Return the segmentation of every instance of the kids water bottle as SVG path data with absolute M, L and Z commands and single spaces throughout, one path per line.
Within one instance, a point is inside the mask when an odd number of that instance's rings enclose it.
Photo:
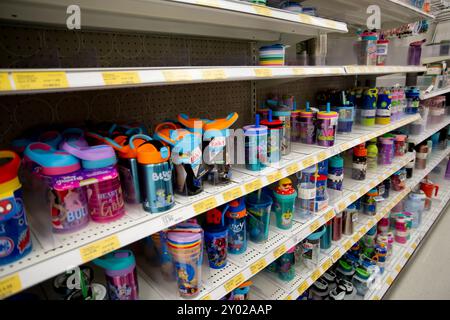
M 205 242 L 209 262 L 209 266 L 214 269 L 220 269 L 225 267 L 227 263 L 228 230 L 227 226 L 225 225 L 224 218 L 225 211 L 229 207 L 225 207 L 222 211 L 217 208 L 212 209 L 206 213 L 206 220 L 207 224 L 204 228 L 204 232 Z
M 371 126 L 375 125 L 376 111 L 377 99 L 378 93 L 378 89 L 374 88 L 370 89 L 368 89 L 364 94 L 363 99 L 363 103 L 361 109 L 361 125 L 366 126 Z
M 255 171 L 259 171 L 265 168 L 267 163 L 267 150 L 268 128 L 265 126 L 260 125 L 259 116 L 257 113 L 256 118 L 256 124 L 247 126 L 244 127 L 245 143 L 245 162 L 247 170 Z
M 28 224 L 25 209 L 23 204 L 22 189 L 17 175 L 20 164 L 20 158 L 14 151 L 0 151 L 0 265 L 8 264 L 20 259 L 31 252 L 32 247 L 30 230 Z
M 273 193 L 274 199 L 274 203 L 272 209 L 274 215 L 276 226 L 281 229 L 290 229 L 292 226 L 294 206 L 295 200 L 297 196 L 297 192 L 293 187 L 292 182 L 289 178 L 285 178 L 280 180 L 278 185 Z
M 93 261 L 97 265 L 105 269 L 108 292 L 111 300 L 138 300 L 138 286 L 136 268 L 135 258 L 132 251 L 128 250 L 117 250 Z
M 328 190 L 342 191 L 343 186 L 344 174 L 344 161 L 342 157 L 338 155 L 333 157 L 329 159 L 327 186 Z
M 247 213 L 243 197 L 232 201 L 227 205 L 229 206 L 225 214 L 225 220 L 228 227 L 228 252 L 231 254 L 240 254 L 246 251 L 247 245 L 247 240 L 246 219 Z
M 170 154 L 169 148 L 163 145 L 161 141 L 153 140 L 148 140 L 140 145 L 137 149 L 137 158 L 141 181 L 140 183 L 143 188 L 143 207 L 146 212 L 156 213 L 166 211 L 173 207 L 175 204 L 173 195 L 172 178 L 172 168 L 169 162 Z M 133 136 L 130 140 L 130 144 L 133 145 Z
M 316 120 L 316 114 L 314 111 L 310 110 L 310 106 L 308 101 L 306 104 L 306 110 L 300 112 L 300 141 L 301 143 L 310 144 L 315 144 L 316 140 L 316 128 L 315 124 Z
M 283 123 L 281 120 L 273 119 L 271 110 L 269 110 L 268 116 L 268 120 L 262 120 L 261 125 L 265 126 L 269 129 L 268 133 L 267 144 L 267 155 L 269 163 L 275 163 L 281 161 L 281 150 L 283 130 Z
M 390 123 L 391 121 L 391 98 L 390 91 L 386 90 L 378 94 L 377 104 L 376 115 L 376 124 L 385 125 Z
M 282 108 L 284 109 L 274 110 L 273 112 L 273 116 L 277 119 L 281 121 L 282 121 L 282 129 L 281 136 L 282 134 L 281 145 L 281 153 L 282 155 L 286 155 L 290 154 L 291 150 L 291 111 L 290 109 Z
M 269 228 L 271 207 L 273 202 L 270 196 L 262 192 L 262 189 L 247 196 L 245 200 L 248 214 L 247 219 L 247 224 L 250 240 L 257 243 L 263 242 L 267 240 L 269 235 Z

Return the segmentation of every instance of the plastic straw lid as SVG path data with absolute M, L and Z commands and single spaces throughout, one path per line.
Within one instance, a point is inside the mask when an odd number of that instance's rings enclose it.
M 377 196 L 378 194 L 378 192 L 376 188 L 372 189 L 366 194 L 369 196 Z
M 256 114 L 255 118 L 256 122 L 255 125 L 252 125 L 244 126 L 244 134 L 248 136 L 265 135 L 267 135 L 268 131 L 268 130 L 267 126 L 260 125 L 260 115 L 258 114 Z
M 202 235 L 201 233 L 183 232 L 175 232 L 169 231 L 167 235 L 168 243 L 173 246 L 176 247 L 183 247 L 187 248 L 188 247 L 197 245 L 197 244 L 201 239 Z
M 354 155 L 361 157 L 363 157 L 367 156 L 367 150 L 364 145 L 365 144 L 361 144 L 353 148 L 353 151 Z
M 260 123 L 265 126 L 266 126 L 270 129 L 278 129 L 282 128 L 283 122 L 283 121 L 276 119 L 275 121 L 272 116 L 272 110 L 269 110 L 268 115 L 268 119 L 266 120 L 262 120 Z
M 227 217 L 232 218 L 242 218 L 246 216 L 247 214 L 245 205 L 244 198 L 239 198 L 241 199 L 237 199 L 230 202 L 226 214 Z
M 344 163 L 344 159 L 341 156 L 337 155 L 329 159 L 329 166 L 332 167 L 338 168 L 339 167 L 343 167 Z
M 95 259 L 93 263 L 105 269 L 113 271 L 114 270 L 123 270 L 135 265 L 135 258 L 131 250 L 117 250 L 110 253 L 100 258 Z
M 257 193 L 254 192 L 249 195 L 245 198 L 245 200 L 248 206 L 251 206 L 259 209 L 261 208 L 265 208 L 272 204 L 273 202 L 272 198 L 266 194 L 262 193 L 259 196 L 259 192 Z
M 331 111 L 331 106 L 329 102 L 327 102 L 327 111 L 322 111 L 318 112 L 317 117 L 319 119 L 329 119 L 336 118 L 338 117 L 338 113 L 333 111 Z

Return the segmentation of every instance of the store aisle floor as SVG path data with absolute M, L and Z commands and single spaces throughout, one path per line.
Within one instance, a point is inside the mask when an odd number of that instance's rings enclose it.
M 450 299 L 450 274 L 447 269 L 450 264 L 450 250 L 447 249 L 450 242 L 450 233 L 447 231 L 450 230 L 450 208 L 449 206 L 443 216 L 441 216 L 423 244 L 413 258 L 402 271 L 393 286 L 384 298 L 392 300 L 399 299 L 413 299 L 417 300 L 422 299 L 426 300 L 431 299 Z

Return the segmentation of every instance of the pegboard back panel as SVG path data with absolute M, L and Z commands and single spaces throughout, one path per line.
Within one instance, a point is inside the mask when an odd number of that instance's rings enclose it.
M 252 121 L 251 110 L 251 81 L 236 82 L 214 83 L 117 89 L 28 95 L 4 96 L 0 98 L 0 111 L 2 115 L 0 119 L 0 147 L 7 147 L 13 139 L 18 137 L 28 130 L 36 127 L 55 126 L 62 124 L 69 125 L 81 125 L 86 121 L 136 121 L 143 122 L 151 132 L 155 125 L 167 119 L 176 119 L 176 114 L 185 113 L 193 117 L 214 118 L 224 117 L 231 111 L 238 112 L 239 118 L 234 127 L 240 127 Z
M 298 108 L 305 106 L 306 101 L 309 101 L 313 107 L 316 102 L 316 94 L 321 91 L 332 89 L 342 90 L 354 87 L 355 83 L 355 77 L 351 76 L 345 76 L 341 77 L 328 77 L 306 78 L 295 81 L 285 83 L 281 85 L 265 86 L 257 89 L 257 105 L 259 106 L 263 105 L 265 100 L 269 94 L 285 95 L 284 94 L 294 95 L 296 99 Z
M 186 37 L 174 35 L 165 35 L 141 33 L 130 33 L 103 31 L 83 30 L 73 31 L 61 28 L 24 25 L 13 25 L 5 23 L 0 23 L 0 68 L 66 68 L 99 67 L 139 67 L 180 66 L 249 65 L 253 63 L 252 57 L 251 42 L 247 41 Z

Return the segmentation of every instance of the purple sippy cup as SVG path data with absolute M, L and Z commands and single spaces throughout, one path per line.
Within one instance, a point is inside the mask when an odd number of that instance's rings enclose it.
M 97 265 L 105 269 L 108 292 L 111 300 L 138 300 L 138 286 L 136 268 L 135 258 L 132 251 L 128 250 L 117 250 L 93 261 Z

